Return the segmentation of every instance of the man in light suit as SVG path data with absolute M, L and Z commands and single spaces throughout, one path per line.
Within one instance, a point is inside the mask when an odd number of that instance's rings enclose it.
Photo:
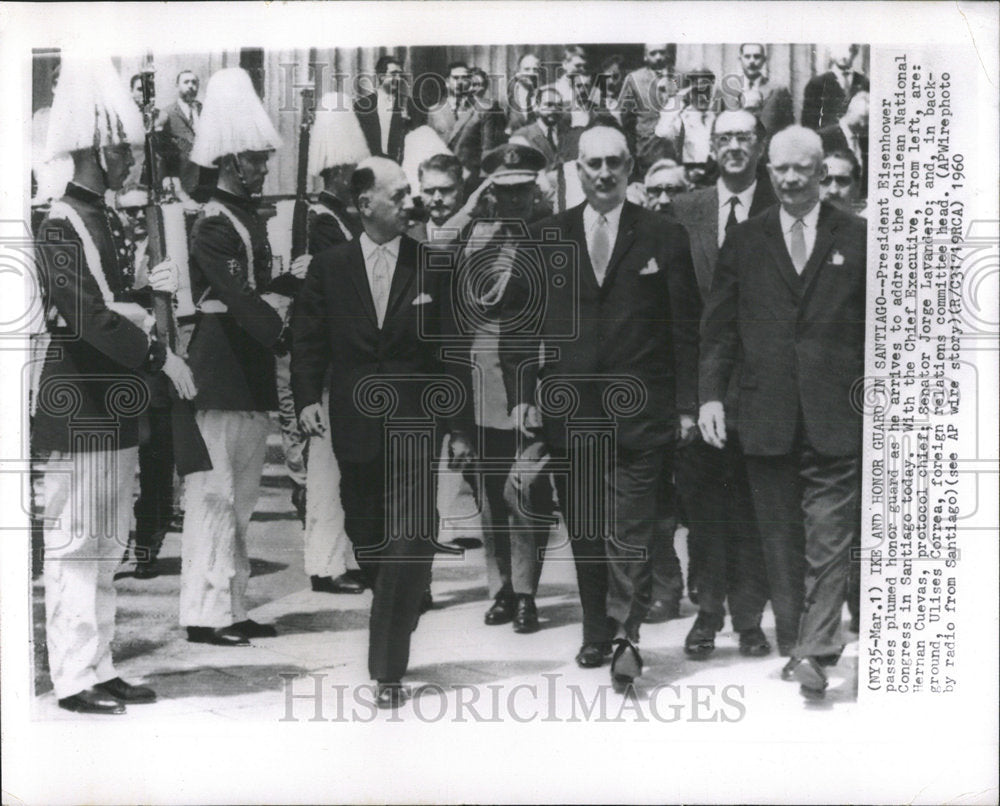
M 772 82 L 763 72 L 767 59 L 765 45 L 757 43 L 742 43 L 739 52 L 743 76 L 728 75 L 723 79 L 721 91 L 725 107 L 729 109 L 746 109 L 757 115 L 769 137 L 778 131 L 795 122 L 791 93 L 787 87 Z
M 851 68 L 859 50 L 858 44 L 835 46 L 830 51 L 831 70 L 812 78 L 805 87 L 801 117 L 801 122 L 803 126 L 817 130 L 837 123 L 846 110 L 849 102 L 858 92 L 869 91 L 869 78 Z
M 449 376 L 439 356 L 440 336 L 449 316 L 448 278 L 418 267 L 419 244 L 404 234 L 408 221 L 410 191 L 403 169 L 384 158 L 373 157 L 360 163 L 351 178 L 352 194 L 365 231 L 356 239 L 323 252 L 311 262 L 303 289 L 295 302 L 292 384 L 302 429 L 310 436 L 322 432 L 321 401 L 325 374 L 330 370 L 330 422 L 334 452 L 341 470 L 341 488 L 347 532 L 374 595 L 370 619 L 369 672 L 378 683 L 376 703 L 379 708 L 397 708 L 408 696 L 400 681 L 408 665 L 411 632 L 415 630 L 437 546 L 432 467 L 440 440 L 439 424 L 451 431 L 450 452 L 460 466 L 470 455 L 469 432 L 432 409 L 435 390 L 462 402 L 470 400 L 461 370 Z
M 502 111 L 497 103 L 473 98 L 470 92 L 469 67 L 463 62 L 456 62 L 449 65 L 448 96 L 444 103 L 429 112 L 427 122 L 441 137 L 452 153 L 458 158 L 473 184 L 479 178 L 482 155 L 504 141 L 504 120 Z
M 737 385 L 731 381 L 726 398 L 729 413 L 727 440 L 723 451 L 709 446 L 698 436 L 678 452 L 676 474 L 677 487 L 689 519 L 690 539 L 689 589 L 697 590 L 699 614 L 685 641 L 685 651 L 691 658 L 704 659 L 715 650 L 715 635 L 723 627 L 727 598 L 734 630 L 739 634 L 740 653 L 751 658 L 766 655 L 771 649 L 760 627 L 762 612 L 768 598 L 763 556 L 735 420 Z M 712 133 L 712 147 L 721 175 L 714 186 L 679 196 L 673 204 L 675 217 L 687 229 L 691 242 L 693 264 L 703 300 L 709 296 L 720 245 L 732 228 L 777 202 L 767 177 L 757 174 L 766 136 L 762 123 L 748 111 L 723 111 L 716 120 Z
M 638 631 L 650 605 L 651 581 L 648 557 L 654 537 L 662 474 L 668 470 L 678 429 L 686 435 L 693 429 L 696 404 L 697 321 L 701 307 L 684 228 L 625 200 L 632 160 L 623 133 L 607 126 L 595 126 L 581 135 L 578 171 L 587 202 L 533 226 L 533 244 L 549 244 L 545 265 L 512 273 L 504 299 L 501 359 L 508 399 L 515 422 L 526 435 L 540 430 L 554 456 L 557 493 L 567 519 L 583 609 L 584 643 L 575 660 L 582 667 L 599 667 L 615 645 L 610 674 L 616 690 L 626 690 L 642 671 Z M 538 370 L 539 340 L 552 352 Z M 519 267 L 532 265 L 527 252 Z
M 864 221 L 819 201 L 823 167 L 822 143 L 816 133 L 796 125 L 780 132 L 771 140 L 769 172 L 780 204 L 732 228 L 722 247 L 703 319 L 699 426 L 707 443 L 721 449 L 727 442 L 726 396 L 734 372 L 739 371 L 739 433 L 762 535 L 780 653 L 792 656 L 782 677 L 799 679 L 805 696 L 822 696 L 828 684 L 824 667 L 836 664 L 843 647 L 840 622 L 848 580 L 851 547 L 859 529 L 861 413 L 852 402 L 852 389 L 864 373 L 866 238 Z
M 178 74 L 176 81 L 178 98 L 164 110 L 163 135 L 172 148 L 168 148 L 166 169 L 168 176 L 178 177 L 182 188 L 189 196 L 195 193 L 199 180 L 199 166 L 190 160 L 189 156 L 192 149 L 199 120 L 201 115 L 202 105 L 197 99 L 199 87 L 199 79 L 192 71 L 184 70 Z
M 402 164 L 405 134 L 423 123 L 425 116 L 420 113 L 413 101 L 405 92 L 402 59 L 391 55 L 379 57 L 375 67 L 376 91 L 360 95 L 354 100 L 353 108 L 372 156 L 384 156 L 398 163 Z

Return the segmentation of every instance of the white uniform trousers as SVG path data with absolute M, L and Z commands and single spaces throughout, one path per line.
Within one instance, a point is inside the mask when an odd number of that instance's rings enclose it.
M 324 426 L 323 437 L 310 437 L 306 475 L 306 513 L 304 535 L 304 562 L 306 575 L 337 578 L 348 569 L 357 570 L 358 566 L 345 527 L 345 516 L 340 493 L 341 474 L 332 446 L 328 413 L 329 409 L 329 392 L 324 390 L 320 415 Z
M 220 628 L 245 620 L 247 616 L 245 598 L 250 569 L 246 540 L 248 527 L 258 496 L 270 424 L 267 414 L 261 412 L 208 410 L 196 412 L 196 420 L 207 447 L 213 467 L 210 471 L 189 474 L 185 479 L 185 514 L 181 550 L 180 622 L 182 626 Z
M 127 546 L 139 449 L 135 447 L 128 449 L 71 453 L 53 452 L 43 465 L 45 514 L 44 533 L 44 573 L 46 616 L 46 637 L 50 674 L 57 698 L 66 698 L 118 676 L 113 666 L 110 647 L 115 627 L 115 602 L 114 573 Z

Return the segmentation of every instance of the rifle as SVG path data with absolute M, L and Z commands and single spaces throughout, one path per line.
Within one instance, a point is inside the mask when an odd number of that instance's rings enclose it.
M 155 142 L 156 134 L 155 81 L 151 53 L 141 73 L 142 105 L 145 128 L 145 156 L 149 185 L 149 199 L 145 210 L 148 239 L 147 249 L 148 265 L 152 267 L 163 261 L 167 254 L 164 216 L 162 206 L 170 200 L 162 189 L 161 179 L 158 174 Z M 171 423 L 175 463 L 179 475 L 184 476 L 190 473 L 210 470 L 212 466 L 206 446 L 196 422 L 191 402 L 180 398 L 172 384 L 168 384 L 171 401 Z M 177 331 L 174 317 L 172 296 L 169 292 L 152 291 L 152 305 L 157 337 L 176 353 Z
M 308 158 L 311 126 L 314 118 L 314 92 L 312 88 L 302 89 L 302 113 L 299 131 L 296 196 L 293 212 L 292 229 L 292 243 L 291 256 L 293 260 L 308 251 L 308 219 L 309 203 L 307 195 L 308 185 Z

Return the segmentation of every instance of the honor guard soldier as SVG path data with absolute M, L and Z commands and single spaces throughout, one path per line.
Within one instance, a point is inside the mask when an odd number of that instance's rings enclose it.
M 309 210 L 307 235 L 308 253 L 305 260 L 333 246 L 353 240 L 363 232 L 359 219 L 348 208 L 350 197 L 350 177 L 356 165 L 369 157 L 370 153 L 356 116 L 352 112 L 350 98 L 334 93 L 324 95 L 316 112 L 309 143 L 308 175 L 322 177 L 323 189 Z M 324 422 L 323 434 L 309 437 L 307 456 L 304 549 L 304 563 L 313 591 L 338 594 L 361 594 L 366 588 L 365 578 L 354 556 L 345 528 L 345 515 L 340 496 L 340 471 L 333 451 L 328 422 Z M 329 392 L 327 380 L 323 394 L 322 418 L 328 420 Z
M 186 476 L 179 622 L 187 628 L 188 641 L 226 646 L 246 646 L 250 638 L 275 636 L 273 627 L 248 620 L 245 599 L 250 567 L 247 550 L 247 529 L 257 499 L 269 427 L 268 412 L 278 409 L 275 376 L 275 356 L 286 352 L 285 328 L 278 301 L 267 293 L 272 261 L 265 225 L 256 212 L 256 198 L 262 190 L 269 156 L 282 142 L 254 91 L 249 75 L 240 68 L 227 68 L 211 76 L 191 159 L 200 166 L 219 170 L 217 185 L 191 235 L 190 262 L 192 296 L 197 302 L 197 321 L 187 353 L 200 391 L 194 401 L 196 420 L 207 447 L 212 469 Z
M 114 571 L 127 541 L 138 457 L 139 418 L 149 402 L 149 390 L 140 373 L 166 373 L 183 399 L 195 395 L 193 379 L 185 363 L 150 335 L 153 318 L 130 298 L 135 277 L 134 249 L 116 212 L 105 204 L 105 191 L 120 189 L 134 162 L 132 147 L 144 142 L 141 116 L 110 61 L 78 59 L 64 54 L 61 79 L 54 98 L 47 140 L 48 159 L 71 157 L 74 175 L 62 198 L 55 201 L 40 228 L 37 250 L 46 295 L 47 323 L 51 340 L 40 379 L 31 445 L 44 476 L 46 637 L 51 678 L 61 708 L 89 714 L 122 714 L 126 704 L 155 702 L 156 696 L 150 688 L 128 684 L 116 674 L 110 651 L 115 625 Z M 170 272 L 157 265 L 150 277 Z

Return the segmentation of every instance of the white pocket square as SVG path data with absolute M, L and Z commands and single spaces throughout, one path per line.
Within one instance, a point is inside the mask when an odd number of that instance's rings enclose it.
M 655 259 L 651 258 L 645 267 L 642 268 L 639 273 L 641 275 L 646 275 L 658 273 L 661 270 Z
M 830 255 L 829 263 L 836 266 L 843 265 L 845 261 L 844 255 L 838 250 L 836 250 Z
M 432 302 L 432 297 L 426 293 L 422 293 L 416 296 L 411 304 L 415 306 L 420 305 L 426 304 Z

